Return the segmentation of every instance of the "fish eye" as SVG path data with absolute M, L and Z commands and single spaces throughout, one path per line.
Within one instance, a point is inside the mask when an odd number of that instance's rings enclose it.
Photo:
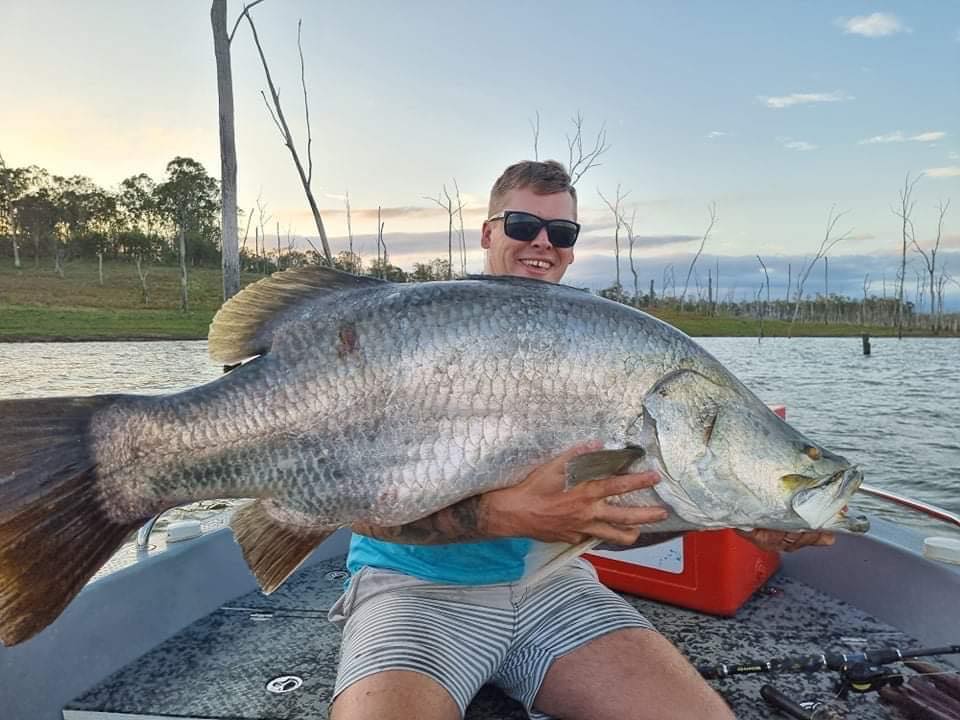
M 808 444 L 804 444 L 802 448 L 802 452 L 808 457 L 812 460 L 816 461 L 821 459 L 822 455 L 822 451 L 818 447 Z

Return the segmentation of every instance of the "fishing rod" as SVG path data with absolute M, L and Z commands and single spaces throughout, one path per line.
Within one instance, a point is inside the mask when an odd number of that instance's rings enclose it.
M 802 656 L 783 657 L 766 660 L 751 660 L 734 664 L 723 663 L 712 665 L 701 665 L 696 668 L 705 679 L 716 679 L 745 674 L 788 672 L 786 673 L 809 673 L 832 670 L 841 672 L 859 664 L 874 667 L 916 658 L 938 655 L 960 654 L 960 644 L 930 648 L 922 648 L 902 650 L 895 647 L 869 649 L 854 653 L 824 653 Z
M 929 648 L 917 648 L 904 650 L 894 647 L 870 649 L 854 653 L 824 653 L 731 664 L 701 665 L 697 669 L 705 679 L 718 679 L 737 675 L 767 673 L 812 673 L 826 671 L 837 671 L 840 677 L 836 689 L 838 698 L 845 698 L 851 691 L 859 694 L 877 692 L 885 701 L 911 710 L 911 717 L 941 720 L 960 717 L 960 682 L 945 677 L 934 681 L 935 685 L 914 684 L 917 678 L 912 679 L 909 687 L 904 685 L 904 676 L 883 667 L 893 663 L 902 662 L 915 671 L 931 677 L 945 675 L 934 666 L 913 660 L 920 657 L 960 654 L 960 644 Z M 834 720 L 839 717 L 828 706 L 821 703 L 798 703 L 773 686 L 766 684 L 761 689 L 761 695 L 766 702 L 790 717 L 800 720 Z

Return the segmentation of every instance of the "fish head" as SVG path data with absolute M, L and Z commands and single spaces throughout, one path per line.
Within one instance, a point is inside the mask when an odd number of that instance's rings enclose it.
M 779 417 L 729 373 L 721 369 L 704 372 L 689 369 L 675 370 L 664 376 L 646 395 L 643 408 L 644 448 L 655 447 L 664 479 L 656 489 L 683 519 L 708 527 L 770 528 L 790 530 L 823 529 L 864 532 L 870 527 L 865 518 L 851 518 L 846 515 L 847 502 L 863 481 L 862 471 L 844 458 L 814 443 Z

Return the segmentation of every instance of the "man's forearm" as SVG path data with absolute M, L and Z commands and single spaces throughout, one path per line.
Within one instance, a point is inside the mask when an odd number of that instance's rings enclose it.
M 383 527 L 358 522 L 352 525 L 353 531 L 376 539 L 407 544 L 444 544 L 492 539 L 497 536 L 491 530 L 482 496 L 472 496 L 419 520 L 401 526 Z

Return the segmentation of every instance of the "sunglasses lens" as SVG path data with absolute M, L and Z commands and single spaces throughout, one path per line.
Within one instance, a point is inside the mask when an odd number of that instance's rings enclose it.
M 548 226 L 548 236 L 552 245 L 559 248 L 567 248 L 571 247 L 575 244 L 578 234 L 578 229 L 576 225 L 562 221 L 552 221 Z
M 530 214 L 519 212 L 511 212 L 507 218 L 504 225 L 504 231 L 507 236 L 518 241 L 530 242 L 536 237 L 542 227 L 542 223 L 540 219 Z

